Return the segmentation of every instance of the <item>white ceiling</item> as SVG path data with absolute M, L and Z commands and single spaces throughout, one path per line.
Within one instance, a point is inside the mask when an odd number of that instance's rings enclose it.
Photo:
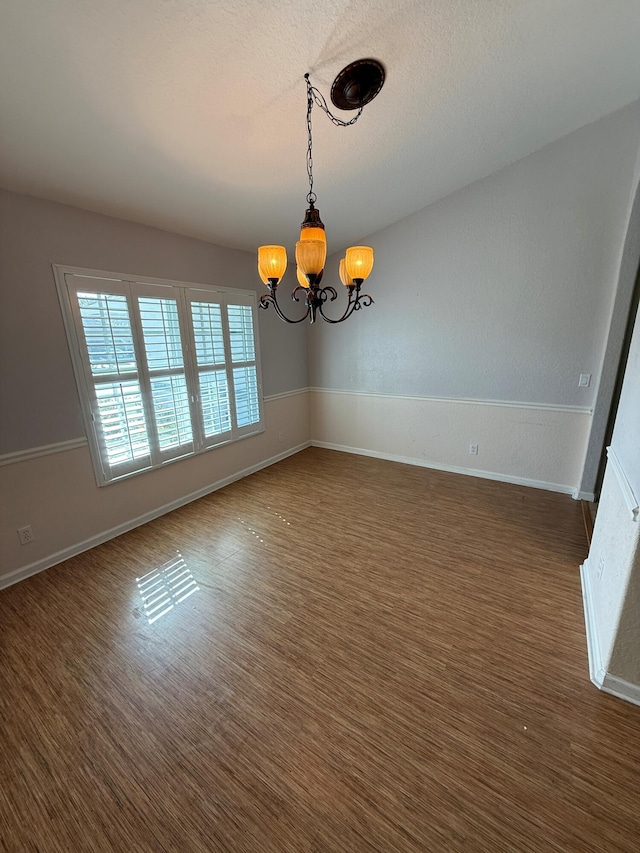
M 293 247 L 306 204 L 305 71 L 327 97 L 336 72 L 355 59 L 372 55 L 388 69 L 385 87 L 352 128 L 335 128 L 318 109 L 314 110 L 315 187 L 331 250 L 340 248 L 640 97 L 640 0 L 268 0 L 1 0 L 0 19 L 0 184 L 10 189 L 49 198 L 243 249 L 274 241 Z

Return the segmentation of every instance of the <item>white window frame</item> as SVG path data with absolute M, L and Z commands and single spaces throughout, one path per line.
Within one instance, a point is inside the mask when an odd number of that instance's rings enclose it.
M 257 313 L 257 296 L 255 291 L 110 272 L 56 264 L 52 264 L 53 270 L 78 391 L 86 433 L 97 483 L 103 486 L 230 443 L 264 432 L 264 411 Z M 132 462 L 111 466 L 102 450 L 95 388 L 99 381 L 92 375 L 76 293 L 83 290 L 126 295 L 134 342 L 136 361 L 135 377 L 140 383 L 145 412 L 151 408 L 150 377 L 140 319 L 139 305 L 133 303 L 138 296 L 168 297 L 177 301 L 184 370 L 187 384 L 191 419 L 192 441 L 168 451 L 160 451 L 157 435 L 153 427 L 155 417 L 146 420 L 151 453 Z M 197 364 L 193 322 L 190 303 L 199 301 L 220 305 L 223 319 L 224 363 L 215 367 L 226 372 L 231 423 L 228 431 L 206 437 L 199 392 L 202 367 Z M 234 368 L 256 365 L 258 421 L 245 426 L 237 427 L 233 374 Z M 227 307 L 238 305 L 251 307 L 253 339 L 255 359 L 247 362 L 232 362 Z

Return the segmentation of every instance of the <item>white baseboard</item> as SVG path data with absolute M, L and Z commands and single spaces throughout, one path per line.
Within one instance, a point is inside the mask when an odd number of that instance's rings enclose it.
M 586 632 L 590 679 L 596 687 L 601 690 L 636 705 L 640 705 L 640 686 L 608 673 L 602 663 L 592 596 L 588 560 L 585 560 L 580 569 Z
M 602 667 L 600 648 L 597 633 L 589 576 L 588 558 L 580 567 L 580 571 L 587 645 L 590 680 L 601 690 L 607 672 Z
M 576 489 L 572 493 L 572 497 L 576 500 L 595 502 L 595 493 L 589 492 L 580 491 Z
M 602 688 L 603 691 L 636 705 L 640 706 L 640 687 L 616 676 L 606 673 Z
M 483 470 L 435 463 L 411 457 L 402 456 L 360 448 L 312 440 L 311 445 L 317 447 L 360 455 L 447 472 L 486 479 L 518 485 L 522 485 L 571 495 L 576 498 L 575 490 L 570 486 L 497 473 Z
M 3 589 L 103 543 L 189 503 L 278 462 L 311 446 L 311 442 L 305 442 L 296 446 L 198 490 L 148 512 L 138 517 L 99 533 L 85 540 L 13 571 L 0 577 L 0 589 Z

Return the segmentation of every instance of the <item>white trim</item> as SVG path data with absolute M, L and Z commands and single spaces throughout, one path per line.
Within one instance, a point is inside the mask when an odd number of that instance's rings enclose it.
M 615 474 L 624 499 L 634 522 L 640 521 L 640 506 L 630 483 L 628 480 L 621 462 L 612 446 L 607 447 L 608 460 L 612 469 Z
M 322 448 L 359 455 L 367 456 L 410 465 L 497 481 L 547 490 L 572 495 L 574 490 L 570 486 L 497 473 L 481 470 L 449 465 L 444 465 L 414 458 L 365 449 L 312 440 L 310 445 Z
M 590 577 L 588 559 L 586 559 L 580 568 L 587 646 L 590 679 L 598 689 L 602 689 L 606 673 L 602 665 L 600 649 L 596 626 L 593 601 L 590 584 Z
M 640 706 L 640 685 L 636 685 L 616 676 L 606 673 L 603 685 L 601 689 L 605 692 L 636 705 Z
M 263 398 L 263 402 L 269 402 L 308 393 L 310 389 L 308 387 L 293 390 L 265 396 Z
M 607 672 L 604 667 L 602 662 L 590 582 L 588 558 L 580 567 L 580 571 L 585 621 L 590 680 L 599 689 L 610 694 L 636 705 L 640 705 L 640 685 L 634 684 Z
M 311 442 L 305 442 L 296 446 L 189 494 L 148 512 L 140 516 L 97 534 L 85 540 L 4 575 L 0 575 L 0 590 L 38 573 L 148 522 L 256 472 L 270 466 L 311 446 Z
M 595 502 L 595 493 L 591 492 L 587 492 L 579 491 L 577 488 L 572 491 L 572 497 L 576 500 L 580 500 L 584 501 Z
M 316 393 L 396 399 L 420 401 L 435 403 L 448 403 L 470 405 L 492 406 L 508 408 L 517 408 L 591 415 L 592 408 L 564 405 L 473 398 L 460 398 L 417 395 L 405 395 L 399 394 L 344 390 L 315 387 L 310 387 L 309 390 Z
M 88 446 L 87 437 L 83 437 L 36 447 L 29 448 L 0 455 L 0 466 L 13 464 L 44 456 L 82 448 Z M 278 400 L 303 394 L 308 393 L 309 388 L 303 388 L 263 397 L 263 402 L 268 403 Z
M 13 452 L 8 453 L 0 456 L 0 466 L 13 464 L 44 456 L 81 448 L 88 445 L 87 438 L 79 438 Z
M 107 271 L 76 267 L 63 264 L 51 263 L 57 280 L 67 274 L 94 279 L 105 279 L 117 282 L 137 282 L 143 284 L 150 284 L 166 286 L 175 286 L 197 290 L 212 291 L 233 294 L 241 292 L 257 297 L 257 292 L 254 288 L 226 287 L 209 282 L 195 282 L 160 278 L 136 274 Z

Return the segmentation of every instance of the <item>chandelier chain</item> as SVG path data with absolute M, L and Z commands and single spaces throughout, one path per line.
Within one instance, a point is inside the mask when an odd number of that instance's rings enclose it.
M 345 121 L 332 114 L 322 93 L 310 83 L 309 74 L 305 73 L 305 78 L 307 86 L 307 115 L 306 119 L 307 125 L 308 142 L 307 153 L 307 171 L 309 182 L 309 192 L 307 195 L 307 202 L 312 206 L 318 198 L 313 190 L 312 120 L 312 112 L 314 103 L 321 108 L 335 126 L 342 127 L 347 127 L 356 123 L 363 111 L 362 105 L 355 116 L 350 121 Z

